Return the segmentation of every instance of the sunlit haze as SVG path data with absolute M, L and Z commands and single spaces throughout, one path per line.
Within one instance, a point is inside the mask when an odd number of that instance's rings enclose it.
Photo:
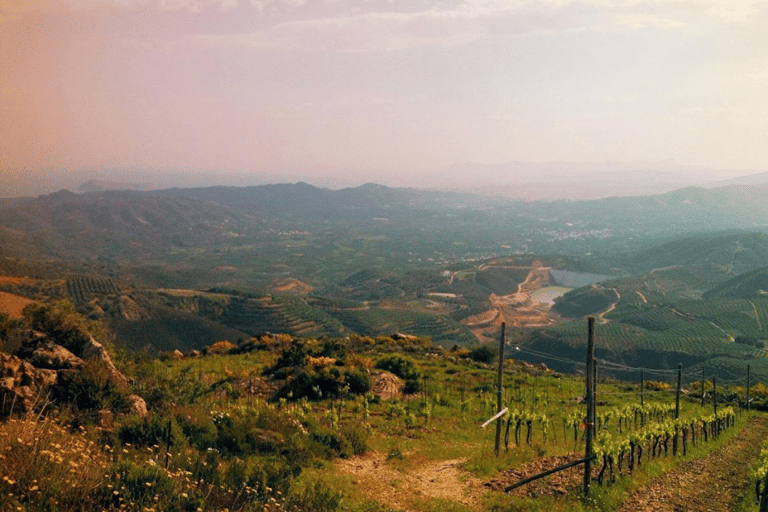
M 765 1 L 635 0 L 369 0 L 0 0 L 0 187 L 0 197 L 41 192 L 60 186 L 74 186 L 92 177 L 157 186 L 214 184 L 254 184 L 303 180 L 323 186 L 343 186 L 371 182 L 400 186 L 482 188 L 510 173 L 544 169 L 563 172 L 653 170 L 707 181 L 768 170 L 768 12 Z

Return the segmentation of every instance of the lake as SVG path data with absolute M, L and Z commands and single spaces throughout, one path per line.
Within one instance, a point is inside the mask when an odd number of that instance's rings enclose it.
M 557 286 L 546 286 L 535 291 L 529 294 L 530 298 L 535 301 L 544 303 L 553 304 L 555 299 L 561 296 L 572 289 L 571 287 Z

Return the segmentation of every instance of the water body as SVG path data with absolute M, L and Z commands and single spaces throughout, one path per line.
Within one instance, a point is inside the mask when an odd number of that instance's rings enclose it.
M 561 296 L 573 288 L 562 286 L 546 286 L 535 291 L 529 294 L 530 298 L 535 301 L 552 305 L 555 299 Z
M 564 287 L 575 288 L 586 286 L 615 277 L 616 276 L 578 272 L 563 270 L 551 269 L 550 273 L 554 279 L 557 285 Z

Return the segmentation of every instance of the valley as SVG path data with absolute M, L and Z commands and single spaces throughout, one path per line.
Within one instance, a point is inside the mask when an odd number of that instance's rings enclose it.
M 619 364 L 639 365 L 660 359 L 674 365 L 675 358 L 697 370 L 706 366 L 725 377 L 746 364 L 767 381 L 766 346 L 762 269 L 768 261 L 768 235 L 754 230 L 763 207 L 753 190 L 743 196 L 739 211 L 751 211 L 747 217 L 724 211 L 716 223 L 717 197 L 733 202 L 741 191 L 733 187 L 705 190 L 687 189 L 651 197 L 612 198 L 580 202 L 522 203 L 491 197 L 390 188 L 373 185 L 335 191 L 299 184 L 256 187 L 234 187 L 74 194 L 65 192 L 10 203 L 0 210 L 0 228 L 11 234 L 0 247 L 0 291 L 27 300 L 72 300 L 83 315 L 106 324 L 119 346 L 153 352 L 196 349 L 223 338 L 235 343 L 270 332 L 296 336 L 383 335 L 399 332 L 429 337 L 440 346 L 472 346 L 496 341 L 504 322 L 509 339 L 540 354 L 566 354 L 577 360 L 585 339 L 583 317 L 597 316 L 600 356 Z M 640 225 L 633 216 L 642 211 L 645 221 Z M 531 362 L 558 363 L 531 356 Z
M 112 510 L 193 510 L 375 512 L 566 510 L 664 509 L 664 502 L 703 512 L 711 499 L 744 511 L 761 466 L 759 441 L 768 427 L 761 412 L 768 408 L 768 209 L 752 202 L 749 218 L 719 213 L 716 198 L 734 198 L 735 190 L 679 191 L 650 198 L 612 198 L 586 202 L 518 203 L 496 198 L 368 186 L 336 191 L 300 185 L 74 194 L 64 192 L 6 204 L 0 211 L 0 287 L 0 336 L 18 374 L 7 371 L 4 403 L 26 406 L 22 431 L 38 430 L 59 444 L 94 446 L 87 473 L 60 489 L 57 466 L 45 465 L 49 451 L 16 432 L 16 419 L 0 426 L 0 464 L 9 475 L 0 504 L 40 511 L 51 500 Z M 506 486 L 583 455 L 586 317 L 595 317 L 595 355 L 598 369 L 596 446 L 603 463 L 593 465 L 591 499 L 581 499 L 581 471 L 573 469 L 506 493 Z M 50 339 L 79 339 L 98 339 L 115 353 L 114 375 L 63 356 Z M 492 428 L 479 427 L 496 412 L 494 364 L 503 323 L 507 342 L 503 393 L 503 449 L 492 456 Z M 55 421 L 83 427 L 60 432 L 36 406 L 23 382 L 46 386 L 56 403 Z M 746 461 L 701 500 L 691 489 L 717 476 L 716 461 Z M 51 491 L 18 497 L 10 491 L 17 481 L 38 491 L 42 480 Z M 658 478 L 685 482 L 685 493 L 666 493 Z M 679 419 L 672 404 L 680 363 L 681 408 Z M 149 412 L 125 412 L 141 398 Z M 50 379 L 50 371 L 60 372 L 63 388 Z

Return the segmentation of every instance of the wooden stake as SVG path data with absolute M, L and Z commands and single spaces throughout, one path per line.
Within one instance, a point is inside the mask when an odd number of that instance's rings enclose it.
M 679 362 L 678 367 L 677 383 L 676 398 L 675 419 L 679 418 L 680 405 L 680 401 L 682 382 L 682 364 Z
M 586 395 L 585 399 L 587 406 L 587 416 L 585 433 L 586 437 L 585 450 L 584 495 L 588 497 L 589 493 L 591 480 L 591 462 L 593 454 L 592 437 L 595 420 L 594 409 L 594 385 L 593 380 L 594 372 L 593 368 L 594 362 L 594 335 L 595 317 L 588 317 L 588 342 L 586 362 L 587 363 L 586 374 Z
M 641 427 L 644 426 L 645 421 L 644 398 L 644 368 L 641 368 L 640 380 L 640 384 L 641 410 Z
M 502 322 L 501 327 L 501 332 L 499 348 L 499 356 L 497 380 L 497 414 L 502 410 L 503 388 L 504 351 L 505 345 L 505 322 Z M 497 456 L 500 451 L 501 433 L 503 420 L 500 417 L 497 421 L 495 443 L 495 452 Z

